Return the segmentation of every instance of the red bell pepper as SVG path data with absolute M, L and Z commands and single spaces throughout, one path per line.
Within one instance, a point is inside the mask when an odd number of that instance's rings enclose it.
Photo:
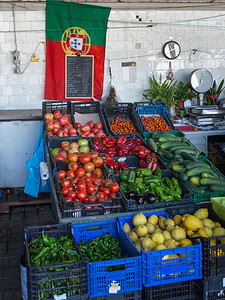
M 106 152 L 107 154 L 112 157 L 116 157 L 117 155 L 117 151 L 113 149 L 109 148 L 106 150 Z
M 147 168 L 147 164 L 142 158 L 139 162 L 139 168 Z
M 118 138 L 116 142 L 118 144 L 125 144 L 127 142 L 127 138 L 123 136 L 122 136 Z
M 105 137 L 102 141 L 103 145 L 104 145 L 108 148 L 114 145 L 116 141 L 115 138 L 113 138 L 109 136 Z
M 101 153 L 105 153 L 106 152 L 106 148 L 102 143 L 101 139 L 98 137 L 97 137 L 92 140 L 94 141 L 92 141 L 94 146 L 97 151 L 97 152 Z
M 128 169 L 130 169 L 126 164 L 125 162 L 119 162 L 118 165 L 119 169 L 123 170 L 124 169 L 130 170 Z

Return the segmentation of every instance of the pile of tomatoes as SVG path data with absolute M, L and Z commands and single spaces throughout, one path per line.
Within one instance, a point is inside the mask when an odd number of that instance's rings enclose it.
M 141 119 L 145 127 L 145 129 L 151 132 L 172 131 L 170 130 L 172 130 L 170 126 L 169 126 L 164 118 L 165 117 L 159 116 L 143 116 L 142 114 Z
M 111 198 L 118 197 L 117 192 L 119 189 L 119 185 L 110 179 L 104 179 L 101 167 L 103 163 L 103 159 L 99 157 L 97 152 L 93 151 L 88 153 L 80 153 L 76 162 L 70 162 L 68 165 L 68 170 L 59 170 L 57 173 L 57 178 L 59 182 L 61 188 L 61 192 L 64 198 L 65 203 L 66 202 L 89 203 L 102 202 L 107 200 Z
M 131 120 L 127 120 L 122 118 L 116 117 L 115 120 L 111 121 L 110 124 L 110 128 L 114 133 L 115 134 L 132 134 L 137 133 L 136 129 L 134 125 Z

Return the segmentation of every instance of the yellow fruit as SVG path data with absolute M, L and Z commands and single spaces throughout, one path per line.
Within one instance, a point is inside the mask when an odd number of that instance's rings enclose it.
M 190 236 L 194 235 L 193 234 L 193 231 L 189 229 L 185 231 L 187 232 L 186 233 Z
M 179 242 L 180 240 L 186 238 L 186 233 L 184 229 L 180 228 L 174 228 L 176 229 L 172 230 L 170 234 L 171 234 L 172 239 L 173 239 Z
M 225 235 L 225 229 L 222 227 L 215 227 L 213 230 L 213 237 L 218 236 L 220 236 Z
M 208 234 L 207 233 L 204 229 L 200 228 L 197 232 L 197 234 L 201 235 L 200 236 L 208 238 Z
M 215 223 L 210 219 L 207 218 L 202 220 L 204 226 L 206 226 L 210 228 L 210 229 L 214 229 L 215 227 Z
M 194 216 L 201 220 L 208 218 L 208 209 L 206 208 L 201 208 L 197 210 L 194 214 Z
M 192 241 L 188 239 L 181 239 L 179 242 L 179 246 L 182 247 L 190 246 L 193 245 Z
M 214 240 L 210 240 L 210 246 L 216 245 L 216 239 L 212 239 Z
M 218 222 L 214 222 L 216 228 L 217 227 L 221 227 L 221 224 Z
M 183 223 L 183 224 L 187 230 L 188 229 L 189 229 L 193 231 L 197 231 L 199 228 L 203 228 L 203 224 L 201 220 L 200 220 L 196 217 L 192 215 L 188 215 L 185 219 Z
M 153 223 L 151 224 L 156 225 L 158 222 L 158 216 L 154 215 L 150 215 L 152 216 L 149 216 L 147 220 L 148 222 L 149 223 Z
M 182 216 L 180 215 L 175 215 L 173 218 L 173 219 L 176 224 L 176 225 L 180 225 L 182 222 Z

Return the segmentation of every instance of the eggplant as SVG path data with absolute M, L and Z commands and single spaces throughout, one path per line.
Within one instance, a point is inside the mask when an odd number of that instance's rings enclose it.
M 140 195 L 136 197 L 136 201 L 137 205 L 141 205 L 144 204 L 144 200 L 145 202 L 144 197 L 143 195 Z
M 147 203 L 152 204 L 155 202 L 156 202 L 156 198 L 154 194 L 150 192 L 148 192 L 144 194 L 144 199 Z
M 131 190 L 126 193 L 126 198 L 129 199 L 134 199 L 135 200 L 137 196 L 137 190 Z

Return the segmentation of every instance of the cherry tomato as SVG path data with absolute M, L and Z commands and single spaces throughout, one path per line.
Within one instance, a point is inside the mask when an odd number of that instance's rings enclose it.
M 68 188 L 69 192 L 72 191 L 74 191 L 74 187 L 70 185 Z
M 79 180 L 78 177 L 75 177 L 71 182 L 72 185 L 77 185 Z
M 109 186 L 111 192 L 117 192 L 119 188 L 119 184 L 117 183 L 113 183 L 113 184 Z
M 97 167 L 98 168 L 102 166 L 103 162 L 103 159 L 102 158 L 98 156 L 98 157 L 93 158 L 92 161 L 96 168 Z
M 85 170 L 82 168 L 78 168 L 75 173 L 77 175 L 75 176 L 82 177 L 85 175 Z
M 85 191 L 86 189 L 86 184 L 84 180 L 80 180 L 78 183 L 77 187 L 79 191 Z
M 70 179 L 74 179 L 75 177 L 75 175 L 73 171 L 71 170 L 70 170 L 66 172 L 66 177 Z
M 101 180 L 96 178 L 97 179 L 93 179 L 93 183 L 95 186 L 99 186 L 101 184 Z
M 108 190 L 105 186 L 103 190 L 103 191 L 105 195 L 109 195 L 110 193 L 109 188 Z
M 57 176 L 58 180 L 61 180 L 65 178 L 66 174 L 67 173 L 63 170 L 59 170 L 61 171 L 58 171 Z
M 61 187 L 67 187 L 68 188 L 69 187 L 71 183 L 69 179 L 65 179 L 60 183 Z
M 66 196 L 68 194 L 69 190 L 69 188 L 62 188 L 61 191 L 63 196 Z
M 85 200 L 87 196 L 86 192 L 82 191 L 78 191 L 76 197 L 77 195 L 77 199 L 81 201 Z
M 101 184 L 98 188 L 98 192 L 99 191 L 103 192 L 104 188 L 103 184 L 102 186 Z
M 108 197 L 110 198 L 108 199 L 113 198 L 117 197 L 117 194 L 115 192 L 111 192 Z
M 94 192 L 95 190 L 95 186 L 92 184 L 88 184 L 87 187 L 87 192 L 90 193 Z
M 75 172 L 78 168 L 78 164 L 75 162 L 70 162 L 68 165 L 68 170 L 71 170 Z
M 72 202 L 72 198 L 68 196 L 64 198 L 65 202 Z
M 113 182 L 111 179 L 109 179 L 105 181 L 105 185 L 106 187 L 110 186 Z
M 76 197 L 76 192 L 72 191 L 71 190 L 68 194 L 68 196 L 72 198 L 73 199 L 77 198 Z

